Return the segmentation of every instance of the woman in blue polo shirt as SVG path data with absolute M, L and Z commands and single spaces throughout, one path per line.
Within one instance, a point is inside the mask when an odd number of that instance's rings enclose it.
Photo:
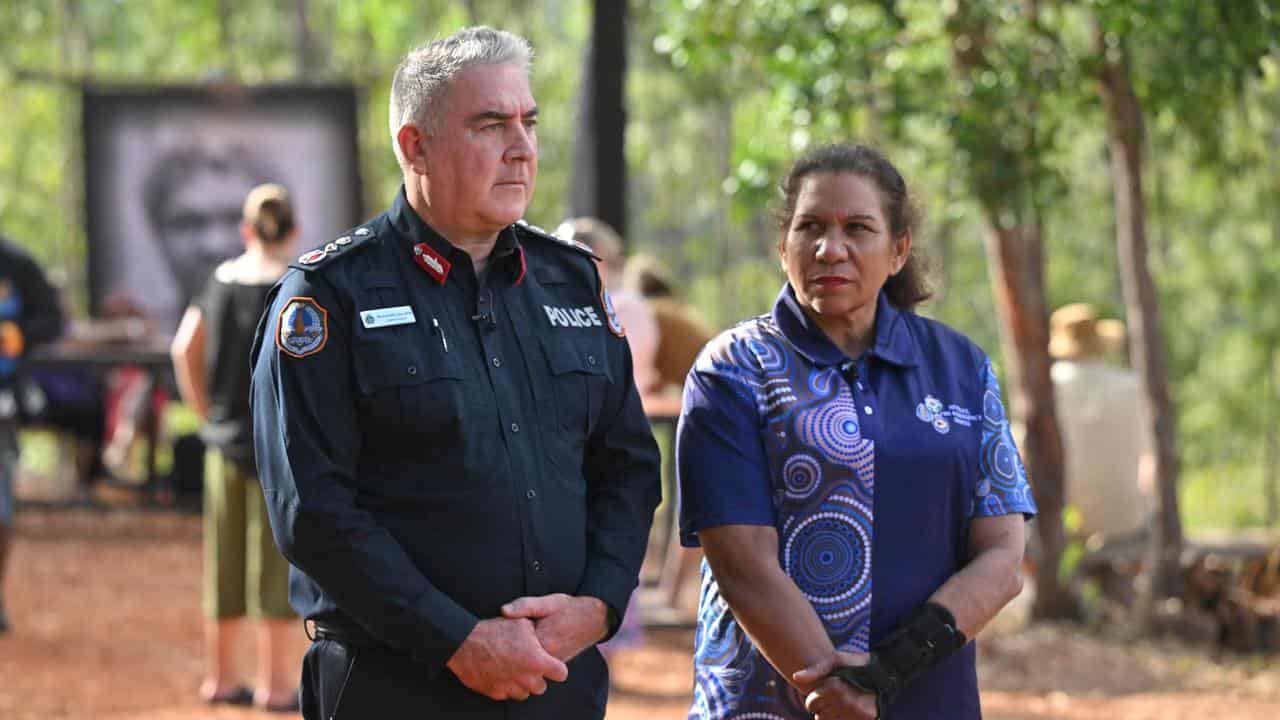
M 710 342 L 687 379 L 677 447 L 683 544 L 704 547 L 706 558 L 695 648 L 695 695 L 689 718 L 869 718 L 961 720 L 980 717 L 972 637 L 1019 591 L 1025 519 L 1036 511 L 987 354 L 962 335 L 911 310 L 930 295 L 911 240 L 916 214 L 901 174 L 878 153 L 862 145 L 818 147 L 799 160 L 782 185 L 778 253 L 788 280 L 770 313 L 743 322 Z

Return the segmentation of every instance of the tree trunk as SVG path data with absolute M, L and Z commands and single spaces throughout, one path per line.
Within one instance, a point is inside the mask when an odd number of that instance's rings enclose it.
M 613 226 L 627 243 L 625 132 L 626 123 L 625 87 L 627 32 L 626 27 L 627 4 L 618 0 L 595 0 L 592 32 L 585 67 L 578 117 L 578 127 L 571 195 L 571 213 L 576 216 L 594 216 Z
M 1178 463 L 1175 432 L 1175 415 L 1168 385 L 1168 374 L 1155 287 L 1148 266 L 1142 174 L 1142 110 L 1131 83 L 1124 48 L 1107 46 L 1105 29 L 1097 27 L 1095 40 L 1101 61 L 1099 88 L 1106 114 L 1115 203 L 1117 244 L 1130 337 L 1131 363 L 1139 373 L 1155 450 L 1155 472 L 1158 503 L 1153 536 L 1150 592 L 1153 599 L 1181 596 L 1182 582 L 1180 559 L 1183 541 L 1178 501 Z
M 1263 478 L 1265 502 L 1265 523 L 1269 528 L 1280 524 L 1280 473 L 1277 473 L 1277 465 L 1280 461 L 1280 439 L 1277 435 L 1275 421 L 1278 398 L 1276 377 L 1277 367 L 1277 348 L 1274 341 L 1267 352 L 1264 401 L 1266 405 L 1264 431 L 1264 449 Z
M 239 76 L 235 53 L 234 31 L 232 25 L 232 20 L 234 13 L 234 9 L 230 0 L 218 0 L 216 7 L 219 44 L 224 54 L 224 74 L 226 79 L 237 79 Z
M 319 55 L 310 26 L 308 0 L 294 0 L 294 28 L 296 75 L 300 78 L 312 78 L 318 74 Z
M 479 13 L 475 0 L 462 0 L 462 3 L 467 13 L 469 24 L 474 26 L 480 24 Z
M 1036 526 L 1041 556 L 1036 565 L 1036 594 L 1032 613 L 1038 618 L 1076 618 L 1080 612 L 1077 600 L 1059 578 L 1059 568 L 1066 544 L 1062 515 L 1064 504 L 1064 451 L 1057 418 L 1048 351 L 1048 315 L 1043 276 L 1044 264 L 1041 232 L 1034 224 L 1002 228 L 996 212 L 989 208 L 988 255 L 997 307 L 1002 321 L 1001 336 L 1008 367 L 1011 415 L 1025 426 L 1022 454 L 1033 485 L 1038 509 Z
M 75 95 L 75 101 L 67 104 L 76 108 L 62 113 L 64 147 L 62 194 L 62 225 L 54 235 L 52 260 L 61 271 L 63 301 L 68 309 L 89 307 L 84 290 L 87 286 L 84 264 L 72 259 L 85 256 L 84 246 L 83 137 L 79 88 L 61 87 L 58 91 L 69 100 Z M 83 0 L 62 0 L 67 29 L 60 34 L 61 56 L 61 70 L 70 76 L 89 77 L 92 57 L 92 42 L 86 23 Z
M 1066 544 L 1062 513 L 1064 505 L 1064 450 L 1057 420 L 1048 349 L 1048 313 L 1044 280 L 1043 240 L 1034 186 L 1039 157 L 1025 155 L 1038 152 L 1034 145 L 1015 150 L 1003 143 L 1009 128 L 986 125 L 980 138 L 970 139 L 966 148 L 973 156 L 999 155 L 999 160 L 986 165 L 987 169 L 970 178 L 971 191 L 981 201 L 990 230 L 986 244 L 994 294 L 1001 321 L 1000 331 L 1003 353 L 1008 364 L 1010 416 L 1025 427 L 1022 453 L 1039 510 L 1036 523 L 1040 554 L 1035 568 L 1036 592 L 1032 616 L 1042 619 L 1079 617 L 1079 602 L 1069 586 L 1059 581 L 1059 570 Z M 953 62 L 959 78 L 970 83 L 980 73 L 994 71 L 985 53 L 990 43 L 988 18 L 964 0 L 958 1 L 946 27 L 953 40 Z M 1024 15 L 1033 21 L 1038 7 L 1033 2 L 1024 7 Z M 1036 114 L 1023 107 L 1023 117 L 1033 118 Z
M 1264 467 L 1264 479 L 1267 501 L 1266 524 L 1271 527 L 1280 526 L 1280 471 L 1277 467 L 1280 462 L 1280 428 L 1272 421 L 1264 425 L 1266 456 Z M 1274 420 L 1278 389 L 1277 374 L 1280 370 L 1280 350 L 1277 346 L 1277 341 L 1273 338 L 1267 360 L 1266 370 L 1270 392 L 1267 399 L 1270 420 Z M 1278 148 L 1280 141 L 1280 92 L 1273 91 L 1270 98 L 1271 116 L 1276 123 L 1271 126 L 1271 148 Z M 1272 203 L 1271 220 L 1271 252 L 1280 251 L 1280 203 Z M 1270 155 L 1270 168 L 1273 187 L 1280 187 L 1280 154 L 1273 151 Z

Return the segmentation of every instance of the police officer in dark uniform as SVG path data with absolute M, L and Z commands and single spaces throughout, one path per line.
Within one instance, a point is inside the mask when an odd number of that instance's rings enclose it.
M 537 167 L 536 108 L 527 82 L 531 50 L 522 37 L 474 27 L 410 52 L 397 71 L 391 93 L 391 131 L 406 183 L 389 211 L 300 257 L 269 297 L 254 350 L 253 409 L 258 463 L 276 540 L 294 567 L 290 599 L 315 633 L 302 670 L 302 707 L 306 718 L 601 718 L 607 694 L 607 669 L 595 645 L 615 631 L 634 588 L 659 492 L 659 456 L 634 386 L 629 349 L 588 251 L 519 222 L 532 194 Z
M 18 459 L 18 436 L 19 404 L 24 400 L 16 385 L 23 357 L 34 345 L 54 341 L 62 333 L 64 318 L 56 291 L 33 259 L 13 243 L 0 237 L 0 633 L 8 632 L 9 626 L 2 593 L 6 562 L 12 537 L 12 524 L 15 502 L 13 491 Z

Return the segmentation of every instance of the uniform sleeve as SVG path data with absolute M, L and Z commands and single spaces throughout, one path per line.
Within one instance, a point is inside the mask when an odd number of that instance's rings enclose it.
M 355 476 L 361 443 L 350 349 L 351 333 L 344 301 L 323 278 L 291 271 L 269 298 L 256 341 L 252 391 L 255 451 L 273 532 L 282 553 L 375 638 L 423 663 L 433 675 L 441 669 L 478 622 L 476 618 L 439 590 L 419 570 L 391 534 L 356 503 Z M 282 314 L 299 334 L 322 328 L 322 338 L 309 335 L 283 350 L 279 325 Z M 293 313 L 300 303 L 307 306 L 305 312 Z
M 677 427 L 676 459 L 680 497 L 680 535 L 682 544 L 691 547 L 699 546 L 698 531 L 729 524 L 775 525 L 776 513 L 773 501 L 766 454 L 760 437 L 759 414 L 751 388 L 742 369 L 733 364 L 716 360 L 715 353 L 707 351 L 686 378 L 682 413 Z
M 655 510 L 661 499 L 660 457 L 652 430 L 644 413 L 636 386 L 630 349 L 625 339 L 610 335 L 607 339 L 613 382 L 609 384 L 600 421 L 587 440 L 584 461 L 584 473 L 587 486 L 587 565 L 577 595 L 597 597 L 607 604 L 619 620 L 624 616 L 629 599 L 637 584 Z
M 979 448 L 979 477 L 975 486 L 972 517 L 991 517 L 1021 512 L 1028 518 L 1033 517 L 1037 510 L 1022 461 L 1012 435 L 1001 397 L 1000 386 L 991 363 L 988 358 L 983 365 L 981 379 L 984 387 L 981 441 Z
M 23 285 L 20 289 L 24 310 L 20 325 L 27 341 L 32 345 L 46 344 L 57 340 L 63 333 L 65 319 L 57 291 L 48 281 L 43 271 L 34 261 L 25 260 L 27 267 L 21 275 Z

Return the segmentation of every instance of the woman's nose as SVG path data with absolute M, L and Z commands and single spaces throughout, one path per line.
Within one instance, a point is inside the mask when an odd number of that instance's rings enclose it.
M 818 239 L 815 251 L 815 258 L 819 261 L 824 263 L 831 264 L 841 261 L 847 257 L 848 251 L 846 244 L 837 238 L 833 238 L 830 234 L 825 234 Z

